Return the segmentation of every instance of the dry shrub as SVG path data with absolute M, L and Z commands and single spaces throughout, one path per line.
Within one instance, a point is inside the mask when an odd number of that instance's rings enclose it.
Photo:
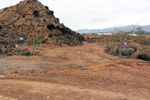
M 134 42 L 130 42 L 132 43 L 129 43 L 128 47 L 131 48 L 133 48 L 136 53 L 139 49 L 140 51 L 141 45 L 139 44 Z
M 113 43 L 108 45 L 105 47 L 105 52 L 116 56 L 119 55 L 119 46 L 118 45 L 114 43 L 113 45 Z
M 130 36 L 127 34 L 112 34 L 114 35 L 107 36 L 103 36 L 99 37 L 98 42 L 98 44 L 105 47 L 105 52 L 109 53 L 109 54 L 117 56 L 121 54 L 121 55 L 131 57 L 137 58 L 135 57 L 140 53 L 141 53 L 150 54 L 150 53 L 149 53 L 150 49 L 148 49 L 148 48 L 150 44 L 150 35 L 139 35 L 135 37 L 134 36 Z M 127 42 L 127 45 L 124 45 L 124 42 Z
M 136 52 L 140 50 L 141 47 L 140 44 L 134 42 L 130 42 L 127 46 L 124 46 L 122 42 L 122 46 L 121 51 L 120 51 L 120 47 L 118 46 L 121 44 L 117 43 L 113 43 L 106 46 L 105 51 L 106 52 L 112 55 L 118 56 L 120 54 L 119 51 L 122 52 L 121 53 L 121 55 L 126 56 L 130 56 Z

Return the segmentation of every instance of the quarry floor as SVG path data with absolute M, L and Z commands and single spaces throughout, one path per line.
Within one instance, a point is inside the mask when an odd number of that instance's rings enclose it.
M 48 48 L 47 47 L 37 50 L 43 55 L 39 56 L 0 56 L 0 100 L 150 100 L 150 61 L 146 61 L 134 59 L 123 59 L 104 53 L 104 48 L 100 46 L 95 43 L 91 44 L 87 44 L 80 46 L 70 47 Z

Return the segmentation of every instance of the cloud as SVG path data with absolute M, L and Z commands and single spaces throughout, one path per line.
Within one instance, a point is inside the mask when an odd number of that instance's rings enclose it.
M 67 26 L 75 30 L 80 29 L 88 28 L 89 29 L 103 28 L 119 26 L 134 24 L 138 24 L 143 25 L 149 24 L 150 20 L 150 0 L 38 0 L 41 2 L 45 5 L 49 6 L 49 8 L 55 12 L 55 16 L 59 18 L 61 22 L 65 24 Z M 8 6 L 13 5 L 19 2 L 21 0 L 1 0 L 0 7 L 4 7 Z

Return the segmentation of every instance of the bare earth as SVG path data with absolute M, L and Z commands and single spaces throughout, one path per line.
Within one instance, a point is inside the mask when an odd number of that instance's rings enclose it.
M 139 60 L 133 59 L 121 59 L 104 53 L 104 49 L 96 44 L 85 44 L 87 45 L 72 47 L 57 48 L 51 49 L 47 48 L 43 48 L 43 50 L 38 50 L 44 55 L 38 56 L 33 57 L 33 56 L 28 57 L 24 56 L 11 56 L 7 57 L 3 56 L 0 57 L 0 100 L 150 100 L 150 62 L 146 61 Z M 80 51 L 80 54 L 77 54 L 77 51 Z

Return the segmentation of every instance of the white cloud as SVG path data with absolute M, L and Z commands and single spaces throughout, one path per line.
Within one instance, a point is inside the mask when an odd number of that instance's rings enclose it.
M 66 25 L 67 26 L 75 30 L 78 29 L 82 29 L 86 28 L 91 29 L 102 28 L 120 26 L 133 24 L 137 24 L 144 25 L 149 24 L 150 20 L 150 0 L 38 0 L 41 2 L 45 5 L 49 6 L 49 8 L 55 12 L 55 16 L 58 17 L 59 17 L 60 21 Z M 2 8 L 8 6 L 13 5 L 17 3 L 22 0 L 1 0 L 0 7 Z

